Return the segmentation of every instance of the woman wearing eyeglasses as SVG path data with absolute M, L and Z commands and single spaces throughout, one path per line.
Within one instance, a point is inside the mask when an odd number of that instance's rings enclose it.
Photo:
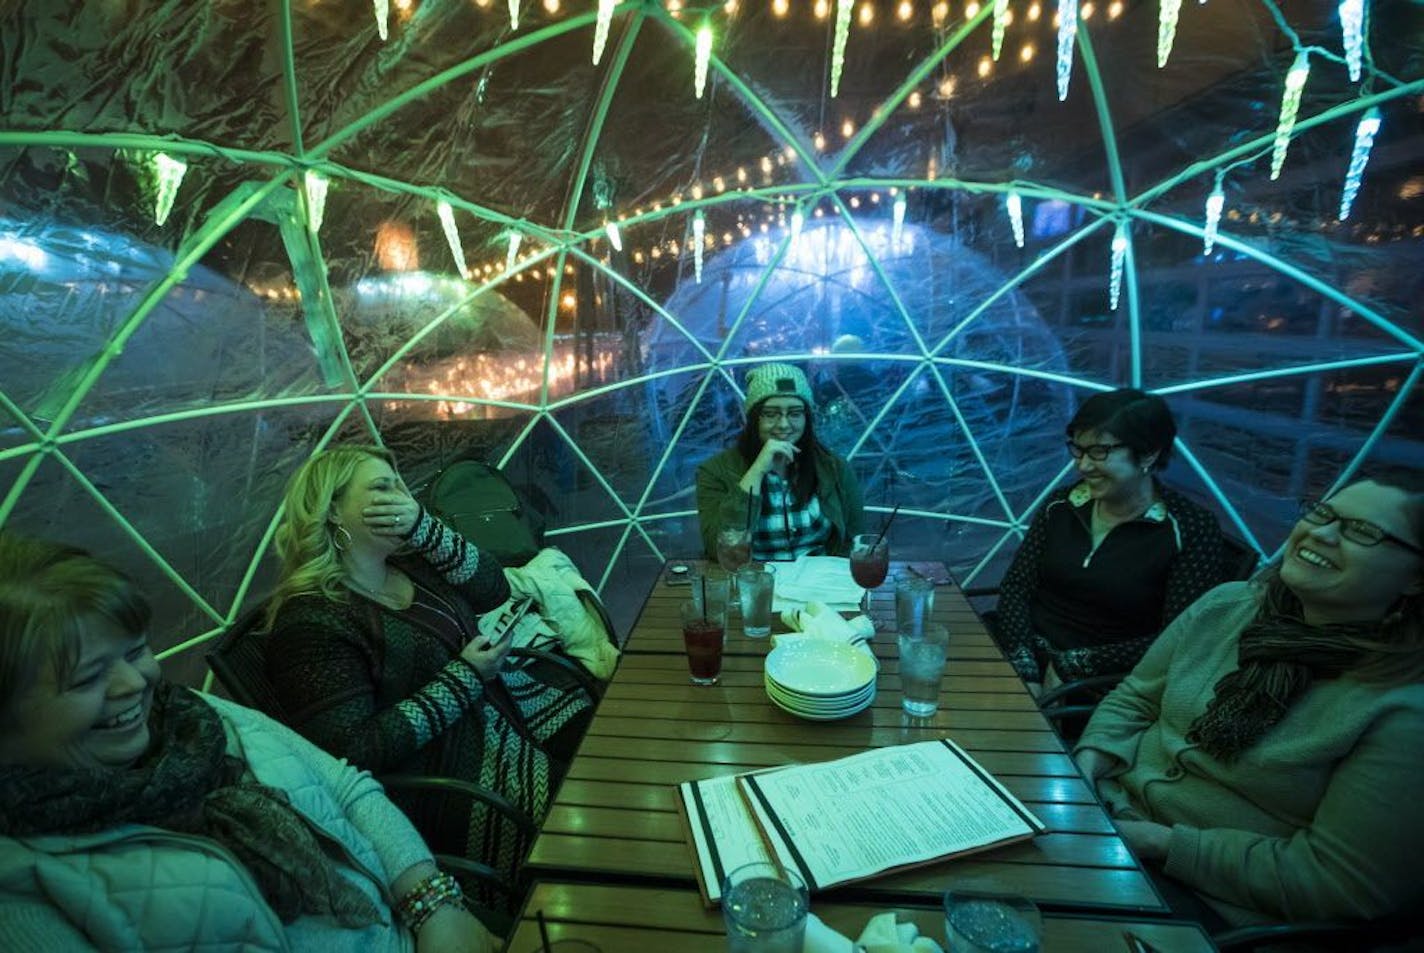
M 1222 538 L 1214 517 L 1156 479 L 1170 459 L 1177 428 L 1165 400 L 1133 388 L 1097 394 L 1084 401 L 1067 427 L 1067 449 L 1076 466 L 1078 482 L 1054 492 L 1037 513 L 1001 585 L 996 634 L 1012 665 L 1035 693 L 1059 682 L 1130 671 L 1166 624 L 1221 580 Z
M 716 557 L 719 533 L 750 529 L 751 558 L 762 561 L 793 559 L 805 554 L 847 555 L 852 538 L 862 531 L 863 507 L 860 487 L 849 465 L 816 440 L 811 417 L 814 407 L 810 385 L 801 369 L 785 364 L 766 364 L 749 371 L 746 381 L 746 422 L 734 446 L 703 463 L 697 470 L 697 501 L 702 540 L 709 557 Z
M 1418 755 L 1424 720 L 1424 494 L 1368 479 L 1348 486 L 1322 504 L 1309 504 L 1287 540 L 1281 562 L 1251 582 L 1226 583 L 1195 603 L 1168 628 L 1130 675 L 1099 705 L 1074 754 L 1116 817 L 1122 834 L 1142 859 L 1160 861 L 1166 874 L 1202 894 L 1230 922 L 1377 917 L 1418 908 L 1424 896 L 1419 864 L 1424 852 L 1424 815 L 1417 803 L 1424 786 L 1424 759 Z

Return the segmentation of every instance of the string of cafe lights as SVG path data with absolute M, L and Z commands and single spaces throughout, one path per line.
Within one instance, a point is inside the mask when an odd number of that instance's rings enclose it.
M 1263 0 L 1294 47 L 1294 60 L 1284 76 L 1270 163 L 1270 179 L 1280 177 L 1293 136 L 1300 104 L 1315 59 L 1343 62 L 1353 83 L 1365 78 L 1362 96 L 1370 91 L 1375 73 L 1365 74 L 1368 0 L 1340 0 L 1337 7 L 1344 55 L 1302 44 L 1270 0 Z M 784 206 L 760 218 L 738 215 L 736 232 L 708 229 L 700 209 L 690 222 L 694 234 L 628 250 L 637 265 L 691 248 L 696 254 L 695 271 L 700 281 L 702 252 L 761 231 L 788 227 Z M 1043 23 L 1056 31 L 1056 73 L 1059 98 L 1066 99 L 1078 25 L 1097 13 L 1093 0 L 1057 0 L 1057 9 L 1050 16 L 1041 0 L 1032 0 L 1022 8 L 1025 25 Z M 831 94 L 836 95 L 849 29 L 871 29 L 882 20 L 881 11 L 872 0 L 803 0 L 797 6 L 822 23 L 835 16 L 835 36 L 831 67 Z M 459 273 L 471 279 L 493 279 L 501 266 L 519 282 L 527 272 L 516 268 L 535 253 L 519 254 L 520 231 L 510 230 L 505 259 L 467 266 L 453 206 L 441 200 L 435 208 Z M 1363 109 L 1356 125 L 1352 151 L 1342 184 L 1338 220 L 1348 218 L 1382 120 L 1378 107 Z M 933 28 L 942 29 L 961 8 L 967 20 L 982 14 L 981 0 L 952 5 L 946 0 L 918 6 L 911 0 L 897 0 L 885 21 L 907 27 L 922 21 L 926 12 Z M 742 166 L 711 176 L 650 205 L 653 213 L 711 193 L 751 190 L 754 173 Z M 187 166 L 183 160 L 160 152 L 152 154 L 156 222 L 167 218 Z M 1203 211 L 1203 254 L 1211 254 L 1223 215 L 1236 220 L 1226 208 L 1224 178 L 1239 162 L 1217 171 Z M 991 75 L 1001 55 L 1007 29 L 1017 16 L 1008 0 L 984 0 L 992 5 L 991 54 L 980 57 L 975 70 L 981 78 Z M 1159 69 L 1168 66 L 1182 4 L 1180 0 L 1159 0 L 1157 59 Z M 695 35 L 694 85 L 700 98 L 716 39 L 707 14 L 698 12 L 703 19 Z M 1110 298 L 1115 310 L 1128 244 L 1128 222 L 1120 218 L 1111 243 Z M 310 227 L 319 230 L 328 183 L 311 171 L 302 180 Z M 381 39 L 388 38 L 391 8 L 402 21 L 413 14 L 417 0 L 372 0 Z M 617 0 L 599 0 L 592 55 L 595 64 L 600 60 Z M 774 185 L 778 170 L 799 159 L 790 147 L 759 160 L 760 186 Z M 1016 244 L 1023 246 L 1022 199 L 1010 188 L 1003 199 Z M 623 251 L 621 228 L 630 215 L 627 211 L 605 219 L 603 232 L 614 251 Z M 934 82 L 929 93 L 942 101 L 954 97 L 958 79 L 947 73 Z M 779 20 L 792 17 L 792 0 L 769 0 L 770 13 Z M 818 154 L 830 150 L 832 137 L 817 129 L 810 142 Z M 506 0 L 511 29 L 519 29 L 522 0 Z M 919 89 L 910 91 L 904 106 L 913 111 L 922 107 L 926 93 Z M 848 142 L 857 130 L 854 118 L 844 117 L 837 132 Z M 1022 64 L 1034 60 L 1038 46 L 1025 40 L 1017 57 Z M 1123 0 L 1113 0 L 1105 6 L 1106 19 L 1115 20 L 1123 13 Z M 738 15 L 743 0 L 727 0 L 719 9 L 729 19 Z M 559 16 L 562 0 L 542 0 L 541 7 L 547 16 Z M 671 16 L 684 16 L 683 0 L 663 0 Z M 497 0 L 470 0 L 477 8 L 493 10 Z M 904 213 L 903 196 L 894 209 L 899 223 Z M 926 167 L 926 179 L 935 179 L 933 157 Z M 630 210 L 635 222 L 645 214 L 642 206 Z M 850 196 L 849 205 L 857 207 L 858 197 Z M 812 214 L 825 214 L 818 204 Z

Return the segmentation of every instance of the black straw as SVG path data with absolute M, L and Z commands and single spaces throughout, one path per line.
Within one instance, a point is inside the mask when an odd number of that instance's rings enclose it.
M 889 528 L 900 508 L 900 504 L 897 503 L 883 525 L 879 535 L 872 546 L 872 550 L 877 549 L 887 533 Z
M 538 927 L 540 934 L 542 946 L 544 953 L 550 953 L 551 947 L 546 924 L 542 909 L 536 910 L 536 918 Z

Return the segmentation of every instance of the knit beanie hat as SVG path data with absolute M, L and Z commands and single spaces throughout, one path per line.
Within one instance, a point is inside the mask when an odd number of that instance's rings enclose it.
M 805 374 L 798 367 L 781 363 L 772 363 L 759 366 L 748 372 L 746 380 L 746 394 L 744 406 L 748 413 L 761 401 L 774 396 L 788 396 L 797 397 L 805 403 L 808 411 L 814 410 L 814 403 L 810 386 Z

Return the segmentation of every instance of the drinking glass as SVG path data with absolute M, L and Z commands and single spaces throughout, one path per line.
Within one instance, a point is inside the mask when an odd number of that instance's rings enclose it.
M 725 594 L 719 605 L 711 605 L 712 599 L 707 599 L 708 607 L 694 602 L 683 603 L 681 607 L 682 631 L 690 674 L 690 680 L 693 684 L 706 686 L 716 684 L 719 679 L 725 640 L 726 614 Z
M 1026 898 L 1008 895 L 997 895 L 952 890 L 943 895 L 946 920 L 946 948 L 954 953 L 1038 953 L 1041 933 L 1041 917 L 1035 904 Z
M 727 527 L 719 532 L 717 540 L 717 560 L 722 569 L 733 575 L 749 563 L 751 558 L 751 544 L 749 532 L 744 528 L 735 528 Z
M 889 539 L 877 534 L 861 534 L 853 538 L 849 559 L 851 574 L 857 585 L 866 590 L 877 588 L 885 581 L 889 566 Z M 868 591 L 864 599 L 868 608 Z
M 770 634 L 774 588 L 774 574 L 764 569 L 748 568 L 740 571 L 736 577 L 741 609 L 743 633 L 751 638 L 763 638 Z
M 919 635 L 902 632 L 898 637 L 899 651 L 899 670 L 902 683 L 902 710 L 909 715 L 923 717 L 933 715 L 939 707 L 939 695 L 946 664 L 948 633 L 945 626 L 934 623 L 925 623 Z
M 759 862 L 741 866 L 729 873 L 722 886 L 722 909 L 727 933 L 729 953 L 802 953 L 809 902 L 805 883 L 794 871 L 768 863 Z
M 907 571 L 896 574 L 896 624 L 898 633 L 916 635 L 921 633 L 933 610 L 935 587 L 932 581 L 919 574 Z

